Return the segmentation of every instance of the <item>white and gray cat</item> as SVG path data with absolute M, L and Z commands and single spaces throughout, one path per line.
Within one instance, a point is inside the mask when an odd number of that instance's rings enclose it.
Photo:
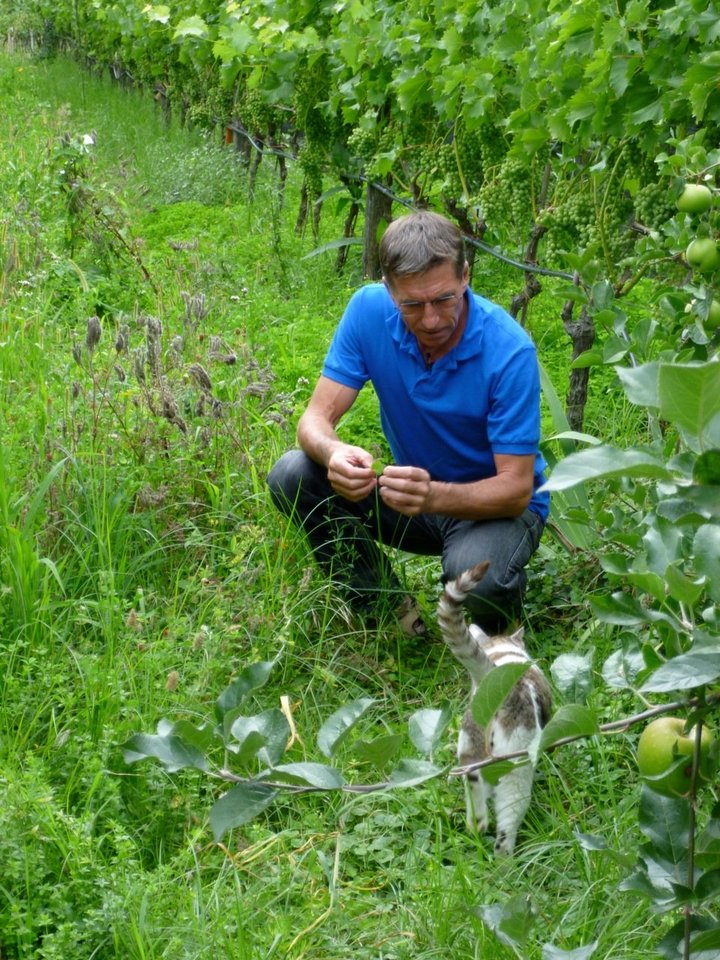
M 479 726 L 468 708 L 463 717 L 459 734 L 457 753 L 459 764 L 465 766 L 488 758 L 527 749 L 533 739 L 548 721 L 552 707 L 551 689 L 541 670 L 533 663 L 513 688 L 485 730 Z M 446 584 L 438 605 L 438 619 L 444 641 L 454 655 L 470 674 L 472 699 L 482 678 L 497 666 L 508 663 L 523 663 L 531 660 L 525 649 L 522 628 L 509 635 L 488 636 L 476 624 L 468 624 L 461 604 L 484 576 L 489 564 L 483 561 Z M 479 770 L 467 774 L 467 821 L 470 828 L 485 832 L 488 827 L 488 799 L 494 798 L 496 829 L 495 853 L 506 857 L 513 853 L 518 831 L 530 803 L 535 767 L 529 762 L 505 773 L 494 787 L 487 783 Z

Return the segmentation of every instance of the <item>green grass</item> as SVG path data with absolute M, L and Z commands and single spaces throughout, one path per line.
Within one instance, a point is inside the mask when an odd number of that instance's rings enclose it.
M 290 759 L 319 759 L 313 744 L 320 725 L 340 704 L 365 695 L 378 700 L 364 735 L 404 730 L 413 711 L 448 702 L 459 717 L 467 685 L 441 645 L 406 641 L 391 625 L 372 632 L 350 617 L 266 497 L 263 476 L 288 444 L 348 292 L 363 280 L 357 258 L 338 276 L 331 256 L 303 259 L 316 241 L 294 231 L 299 192 L 294 174 L 281 202 L 271 164 L 266 163 L 252 203 L 239 159 L 210 138 L 163 122 L 151 98 L 84 74 L 72 63 L 0 58 L 5 120 L 0 138 L 7 162 L 0 171 L 0 572 L 0 863 L 0 955 L 11 960 L 289 957 L 370 960 L 504 958 L 512 954 L 479 919 L 479 908 L 527 896 L 538 913 L 523 956 L 539 960 L 548 941 L 568 950 L 598 940 L 597 958 L 643 960 L 658 925 L 641 902 L 616 893 L 621 870 L 612 858 L 584 851 L 575 833 L 599 833 L 618 851 L 634 843 L 638 788 L 630 735 L 571 746 L 542 760 L 534 801 L 514 862 L 496 863 L 488 839 L 468 836 L 464 828 L 462 788 L 457 778 L 365 797 L 289 795 L 219 845 L 213 842 L 206 816 L 217 790 L 198 773 L 167 774 L 151 763 L 125 765 L 119 745 L 136 732 L 153 730 L 161 718 L 203 720 L 223 687 L 248 663 L 279 658 L 270 682 L 254 699 L 259 711 L 289 697 L 299 737 Z M 562 652 L 609 654 L 612 638 L 593 631 L 586 595 L 600 576 L 592 557 L 574 560 L 549 536 L 532 564 L 526 617 L 530 648 L 546 667 Z M 559 297 L 550 294 L 533 304 L 528 326 L 562 397 L 567 375 L 569 343 L 559 321 Z M 64 133 L 79 138 L 92 130 L 96 145 L 87 156 L 75 152 L 87 190 L 78 214 L 63 191 L 58 155 Z M 633 433 L 633 419 L 600 377 L 589 421 L 611 423 L 613 438 Z M 408 583 L 431 616 L 439 587 L 434 562 L 400 557 Z M 476 266 L 476 287 L 507 304 L 518 281 L 484 257 Z M 363 442 L 380 441 L 370 395 L 347 421 Z M 321 243 L 338 237 L 343 214 L 325 204 Z M 612 717 L 621 706 L 598 683 L 591 702 Z M 216 411 L 190 371 L 202 364 L 220 406 Z M 88 316 L 101 317 L 102 339 L 92 350 L 85 344 Z M 437 758 L 451 766 L 457 719 Z M 375 775 L 346 753 L 341 760 L 363 780 Z M 139 260 L 113 239 L 113 229 L 129 243 Z M 101 223 L 94 202 L 110 212 Z

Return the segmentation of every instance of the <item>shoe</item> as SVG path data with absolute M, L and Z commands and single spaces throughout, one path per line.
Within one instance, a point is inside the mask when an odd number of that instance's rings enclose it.
M 424 637 L 427 632 L 427 628 L 418 609 L 413 600 L 410 596 L 406 596 L 400 605 L 395 611 L 395 615 L 397 619 L 402 632 L 405 636 L 412 637 Z

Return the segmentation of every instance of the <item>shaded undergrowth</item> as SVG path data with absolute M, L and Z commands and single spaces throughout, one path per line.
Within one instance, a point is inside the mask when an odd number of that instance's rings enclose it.
M 382 729 L 402 732 L 412 711 L 448 701 L 459 716 L 467 684 L 439 644 L 406 640 L 391 623 L 378 632 L 353 619 L 309 561 L 306 548 L 270 508 L 263 479 L 274 458 L 292 442 L 294 425 L 349 290 L 362 279 L 356 262 L 339 277 L 329 259 L 303 259 L 316 242 L 294 231 L 297 182 L 282 197 L 268 163 L 249 202 L 242 163 L 212 138 L 166 124 L 149 97 L 82 74 L 74 65 L 1 58 L 0 79 L 7 115 L 1 136 L 8 163 L 0 173 L 0 440 L 0 609 L 3 655 L 0 662 L 0 862 L 4 863 L 0 913 L 0 955 L 9 958 L 300 958 L 501 958 L 509 952 L 481 923 L 475 908 L 518 896 L 531 898 L 539 917 L 526 954 L 534 959 L 548 940 L 568 949 L 597 938 L 599 957 L 643 958 L 647 918 L 615 893 L 619 867 L 610 860 L 592 860 L 575 842 L 575 832 L 604 832 L 620 847 L 633 826 L 637 789 L 629 737 L 583 743 L 544 759 L 517 860 L 498 864 L 486 840 L 466 835 L 458 780 L 363 798 L 290 797 L 219 845 L 212 842 L 205 818 L 214 790 L 198 776 L 124 764 L 118 744 L 164 717 L 197 719 L 208 715 L 220 690 L 249 662 L 279 660 L 261 702 L 276 706 L 286 697 L 298 734 L 295 757 L 311 756 L 317 728 L 338 705 L 362 695 L 378 698 Z M 607 654 L 607 638 L 595 634 L 584 597 L 598 576 L 592 557 L 572 558 L 548 536 L 532 565 L 526 617 L 530 649 L 546 667 L 561 652 Z M 398 556 L 401 573 L 431 619 L 438 591 L 436 564 Z M 550 347 L 542 359 L 563 378 L 554 321 L 537 307 L 531 332 Z M 379 441 L 371 397 L 366 398 L 350 423 L 366 442 Z M 329 241 L 341 232 L 342 210 L 327 200 L 321 226 Z M 452 761 L 453 723 L 440 759 Z

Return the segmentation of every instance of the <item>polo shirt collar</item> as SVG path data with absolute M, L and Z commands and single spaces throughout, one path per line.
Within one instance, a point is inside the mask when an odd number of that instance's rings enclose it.
M 484 326 L 484 317 L 476 299 L 469 285 L 466 291 L 468 310 L 466 326 L 460 341 L 448 354 L 440 358 L 436 363 L 453 367 L 457 366 L 458 361 L 467 359 L 478 354 L 481 350 Z M 407 328 L 398 309 L 393 303 L 393 310 L 387 320 L 391 335 L 402 352 L 409 354 L 425 365 L 416 338 Z

